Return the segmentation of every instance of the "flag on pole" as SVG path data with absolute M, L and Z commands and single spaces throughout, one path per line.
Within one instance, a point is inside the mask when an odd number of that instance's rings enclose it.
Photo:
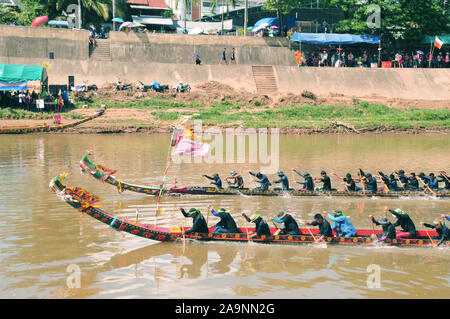
M 175 149 L 174 154 L 194 157 L 197 156 L 206 156 L 208 153 L 210 148 L 209 144 L 205 143 L 196 142 L 193 140 L 195 136 L 189 128 L 188 126 L 185 126 L 183 133 L 179 136 L 177 140 Z
M 201 156 L 206 156 L 208 153 L 210 148 L 209 144 L 196 142 L 186 138 L 182 138 L 177 145 L 174 153 L 177 155 L 192 156 L 190 157 Z
M 444 43 L 442 40 L 441 40 L 436 36 L 434 43 L 434 46 L 438 48 L 439 49 L 441 49 Z

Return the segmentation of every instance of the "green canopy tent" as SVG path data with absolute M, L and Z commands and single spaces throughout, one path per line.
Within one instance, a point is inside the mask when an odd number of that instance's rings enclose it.
M 444 44 L 450 44 L 450 34 L 447 34 L 443 35 L 437 35 L 437 36 L 440 40 L 444 42 Z M 422 41 L 422 43 L 434 43 L 436 36 L 425 35 Z
M 48 78 L 47 73 L 45 68 L 41 66 L 10 64 L 0 63 L 0 83 L 7 86 L 8 83 L 16 83 L 32 81 L 40 81 L 42 86 L 47 86 L 48 82 Z

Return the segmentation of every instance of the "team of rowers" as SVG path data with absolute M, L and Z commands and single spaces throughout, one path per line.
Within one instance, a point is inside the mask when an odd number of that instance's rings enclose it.
M 450 178 L 445 171 L 440 171 L 438 177 L 432 172 L 426 175 L 423 172 L 417 175 L 411 171 L 408 177 L 403 169 L 388 175 L 380 171 L 378 176 L 370 173 L 365 173 L 363 170 L 359 169 L 357 178 L 353 178 L 351 174 L 347 173 L 344 178 L 335 174 L 333 175 L 342 180 L 341 184 L 345 186 L 348 191 L 359 191 L 375 193 L 379 190 L 378 182 L 382 182 L 384 191 L 401 191 L 405 190 L 416 191 L 426 189 L 432 192 L 441 189 L 439 183 L 444 183 L 443 190 L 450 190 Z M 293 169 L 296 174 L 304 179 L 304 181 L 295 181 L 302 186 L 302 190 L 313 191 L 317 190 L 322 191 L 333 191 L 331 184 L 331 179 L 324 170 L 321 172 L 320 177 L 314 178 L 307 172 L 303 173 Z M 281 187 L 277 187 L 272 190 L 293 190 L 290 186 L 287 176 L 280 170 L 277 174 L 279 178 L 271 183 L 266 175 L 260 172 L 256 173 L 250 171 L 249 173 L 252 177 L 254 182 L 258 184 L 251 190 L 260 191 L 267 191 L 272 184 L 281 184 Z M 237 171 L 233 171 L 224 179 L 228 184 L 227 190 L 236 189 L 244 189 L 244 178 Z M 223 190 L 222 181 L 217 173 L 212 176 L 204 175 L 202 176 L 212 181 L 209 183 L 213 185 L 218 189 Z M 314 182 L 322 183 L 322 187 L 316 189 Z M 423 188 L 419 188 L 419 178 L 423 184 Z M 357 186 L 356 183 L 361 183 L 361 186 Z
M 369 216 L 373 224 L 381 226 L 383 231 L 379 236 L 373 234 L 372 238 L 379 242 L 383 242 L 387 239 L 403 239 L 416 237 L 416 227 L 409 214 L 399 208 L 394 210 L 385 208 L 385 213 L 381 218 L 376 219 L 371 214 Z M 335 210 L 333 214 L 322 212 L 333 222 L 332 226 L 322 214 L 316 213 L 313 221 L 300 223 L 311 226 L 318 226 L 319 230 L 318 239 L 310 232 L 317 242 L 325 240 L 328 237 L 341 237 L 348 238 L 357 236 L 357 231 L 346 215 L 340 210 Z M 220 219 L 218 223 L 214 226 L 213 234 L 226 233 L 241 233 L 235 221 L 230 212 L 223 208 L 216 211 L 209 205 L 207 210 Z M 276 218 L 269 218 L 274 222 L 284 224 L 281 229 L 274 224 L 277 230 L 273 235 L 301 235 L 297 221 L 288 213 L 281 211 Z M 182 230 L 182 234 L 199 233 L 209 233 L 207 222 L 202 214 L 198 209 L 192 208 L 187 212 L 181 207 L 180 210 L 184 216 L 193 218 L 193 226 L 188 230 Z M 445 220 L 450 221 L 450 216 L 442 214 L 441 219 L 435 219 L 432 224 L 425 223 L 421 223 L 422 226 L 436 230 L 438 236 L 434 238 L 438 241 L 433 243 L 434 246 L 438 246 L 450 239 L 450 230 L 445 224 Z M 258 214 L 253 214 L 250 218 L 243 212 L 242 215 L 247 221 L 255 224 L 255 231 L 248 232 L 249 238 L 265 236 L 271 236 L 270 228 L 262 216 Z M 386 215 L 387 211 L 397 218 L 393 224 Z M 395 228 L 401 226 L 401 231 L 397 232 Z

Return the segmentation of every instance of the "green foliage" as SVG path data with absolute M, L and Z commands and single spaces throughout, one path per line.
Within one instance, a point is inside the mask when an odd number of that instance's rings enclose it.
M 345 18 L 332 26 L 333 31 L 340 33 L 375 34 L 380 35 L 385 43 L 397 39 L 397 38 L 416 41 L 421 40 L 425 34 L 444 34 L 450 32 L 450 15 L 448 11 L 448 3 L 445 9 L 445 0 L 373 0 L 364 2 L 359 0 L 322 0 L 322 6 L 326 8 L 336 8 L 342 10 Z M 380 28 L 370 28 L 367 23 L 368 18 L 374 12 L 368 9 L 369 5 L 378 5 L 381 10 L 381 24 Z

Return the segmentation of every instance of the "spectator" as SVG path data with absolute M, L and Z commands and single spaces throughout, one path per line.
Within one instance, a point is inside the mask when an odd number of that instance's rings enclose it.
M 221 60 L 219 63 L 220 64 L 222 64 L 223 61 L 225 64 L 229 64 L 227 63 L 226 54 L 226 49 L 225 47 L 222 53 Z
M 236 61 L 235 48 L 232 48 L 232 50 L 230 56 L 230 64 L 232 63 L 236 64 Z
M 350 67 L 354 67 L 354 57 L 352 52 L 351 51 L 348 55 L 348 63 Z
M 302 55 L 300 51 L 298 49 L 295 54 L 297 66 L 300 67 L 301 63 Z
M 446 68 L 450 68 L 450 57 L 449 52 L 447 52 L 445 58 L 445 60 Z
M 439 68 L 443 68 L 444 66 L 444 58 L 442 54 L 442 53 L 441 51 L 437 57 L 437 67 Z

